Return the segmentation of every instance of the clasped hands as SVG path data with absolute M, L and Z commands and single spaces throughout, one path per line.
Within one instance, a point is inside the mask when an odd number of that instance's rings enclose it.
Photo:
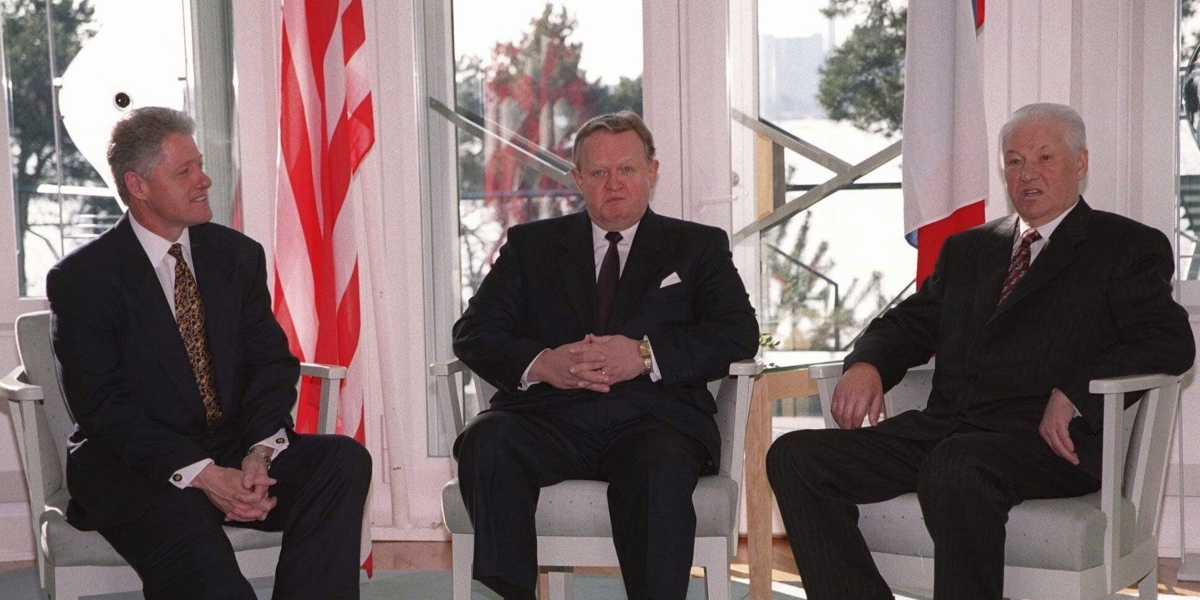
M 599 336 L 588 333 L 583 340 L 542 352 L 535 360 L 529 371 L 529 382 L 545 382 L 559 389 L 586 389 L 603 393 L 610 391 L 611 385 L 637 377 L 643 373 L 645 364 L 638 352 L 638 341 L 621 335 Z
M 252 453 L 243 458 L 241 469 L 221 467 L 214 463 L 206 466 L 193 480 L 191 485 L 203 491 L 212 503 L 225 513 L 225 520 L 243 522 L 266 520 L 270 511 L 276 506 L 277 499 L 268 494 L 269 488 L 277 482 L 268 475 L 267 463 L 264 458 Z
M 878 423 L 884 396 L 879 371 L 870 363 L 853 363 L 845 372 L 835 388 L 831 404 L 831 415 L 841 429 L 855 429 L 861 426 L 865 417 L 872 426 Z M 1069 424 L 1075 416 L 1076 407 L 1063 392 L 1055 388 L 1048 399 L 1038 430 L 1040 436 L 1050 447 L 1056 455 L 1075 465 L 1080 464 L 1069 431 Z

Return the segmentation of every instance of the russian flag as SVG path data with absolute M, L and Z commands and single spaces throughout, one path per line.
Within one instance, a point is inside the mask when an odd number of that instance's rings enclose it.
M 984 223 L 984 204 L 988 191 L 988 141 L 981 80 L 978 66 L 976 34 L 984 19 L 984 0 L 910 0 L 908 5 L 903 134 L 902 182 L 905 207 L 905 231 L 911 243 L 915 235 L 918 257 L 916 280 L 918 287 L 932 271 L 944 240 L 951 234 Z

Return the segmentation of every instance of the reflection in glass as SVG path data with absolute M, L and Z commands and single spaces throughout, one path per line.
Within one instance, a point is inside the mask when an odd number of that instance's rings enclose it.
M 571 213 L 582 209 L 582 200 L 564 176 L 558 180 L 531 169 L 521 151 L 544 155 L 568 171 L 574 131 L 592 116 L 627 109 L 641 114 L 641 8 L 639 0 L 616 0 L 604 3 L 566 2 L 558 5 L 534 1 L 496 3 L 489 0 L 454 0 L 457 110 L 498 135 L 481 139 L 462 130 L 458 131 L 461 275 L 463 307 L 486 274 L 502 243 L 508 226 Z
M 1200 75 L 1200 43 L 1196 43 L 1196 33 L 1200 28 L 1195 18 L 1185 18 L 1181 27 L 1181 35 L 1180 95 L 1181 99 L 1179 131 L 1179 245 L 1180 263 L 1178 267 L 1180 279 L 1189 280 L 1200 279 L 1200 262 L 1197 258 L 1200 236 L 1200 131 L 1200 92 L 1197 79 Z

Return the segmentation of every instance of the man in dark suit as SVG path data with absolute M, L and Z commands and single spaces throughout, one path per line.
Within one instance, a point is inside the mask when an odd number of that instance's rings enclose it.
M 1078 194 L 1089 165 L 1084 125 L 1076 111 L 1064 105 L 1034 104 L 1018 110 L 1000 132 L 1002 163 L 1009 198 L 1017 214 L 948 238 L 934 271 L 918 292 L 872 323 L 845 361 L 845 374 L 833 393 L 832 414 L 842 429 L 789 432 L 768 453 L 767 468 L 809 598 L 891 599 L 857 527 L 857 504 L 877 502 L 915 490 L 935 546 L 935 598 L 999 599 L 1002 593 L 1005 526 L 1009 509 L 1026 499 L 1076 496 L 1099 490 L 1103 406 L 1100 398 L 1087 392 L 1090 379 L 1153 372 L 1183 373 L 1193 364 L 1194 343 L 1186 311 L 1171 299 L 1173 251 L 1161 232 L 1118 215 L 1091 209 Z M 925 363 L 936 353 L 936 369 L 927 408 L 892 416 L 876 426 L 885 390 L 899 382 L 908 368 Z M 866 416 L 873 426 L 860 428 Z
M 114 127 L 107 156 L 128 214 L 112 229 L 65 258 L 49 272 L 47 286 L 53 317 L 53 342 L 67 401 L 76 421 L 67 463 L 67 484 L 72 497 L 66 518 L 79 529 L 97 529 L 139 574 L 147 598 L 251 599 L 256 596 L 240 572 L 222 524 L 284 532 L 274 591 L 274 598 L 357 598 L 361 519 L 370 478 L 370 456 L 350 437 L 295 434 L 290 414 L 300 367 L 270 309 L 262 246 L 236 231 L 212 223 L 202 158 L 192 138 L 193 122 L 186 114 L 163 108 L 135 109 Z
M 628 596 L 634 600 L 684 598 L 693 551 L 696 520 L 691 497 L 699 476 L 713 472 L 721 441 L 712 415 L 717 409 L 705 382 L 726 375 L 729 363 L 755 355 L 758 327 L 743 284 L 732 262 L 726 234 L 719 229 L 660 216 L 647 209 L 658 168 L 652 136 L 639 117 L 628 111 L 591 120 L 576 134 L 572 174 L 587 204 L 586 212 L 512 227 L 495 263 L 454 329 L 454 351 L 475 373 L 499 388 L 488 409 L 471 422 L 455 444 L 462 495 L 475 530 L 474 576 L 509 599 L 533 599 L 537 575 L 534 517 L 540 488 L 568 479 L 606 480 L 614 540 Z

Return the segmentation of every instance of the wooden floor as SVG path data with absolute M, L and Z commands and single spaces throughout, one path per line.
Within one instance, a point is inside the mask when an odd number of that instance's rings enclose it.
M 373 561 L 376 569 L 407 571 L 450 570 L 452 566 L 450 542 L 376 542 L 373 546 Z M 1160 557 L 1159 564 L 1159 592 L 1200 598 L 1200 582 L 1176 582 L 1176 576 L 1180 560 Z M 775 539 L 773 550 L 773 581 L 792 582 L 799 580 L 790 548 L 785 540 Z M 743 575 L 747 573 L 747 558 L 744 538 L 730 570 Z M 0 562 L 0 573 L 33 565 L 32 561 Z M 591 569 L 592 572 L 616 572 L 616 569 Z

